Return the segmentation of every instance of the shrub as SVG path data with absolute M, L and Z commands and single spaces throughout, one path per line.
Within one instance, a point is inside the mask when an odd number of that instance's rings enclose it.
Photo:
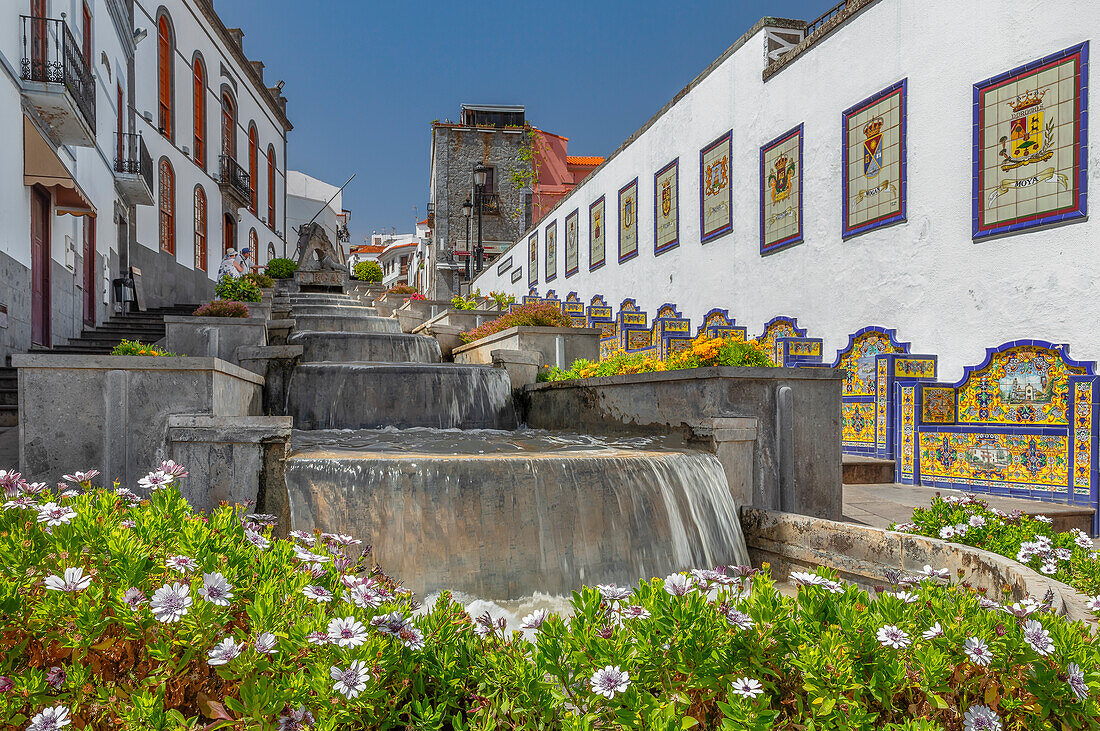
M 291 259 L 283 258 L 277 258 L 269 261 L 266 267 L 266 274 L 275 279 L 287 279 L 292 278 L 297 270 L 297 263 Z
M 197 317 L 216 317 L 239 318 L 249 318 L 249 308 L 244 303 L 231 300 L 215 300 L 200 307 L 194 311 L 193 315 Z
M 556 381 L 586 378 L 714 366 L 759 367 L 774 367 L 773 363 L 764 350 L 754 343 L 735 341 L 719 338 L 709 338 L 702 335 L 693 341 L 688 349 L 672 354 L 664 361 L 655 358 L 651 352 L 627 353 L 621 350 L 614 351 L 609 357 L 597 362 L 580 359 L 574 362 L 568 370 L 552 368 L 539 372 L 539 381 Z
M 128 340 L 124 339 L 112 349 L 111 355 L 128 356 L 175 356 L 176 354 L 170 352 L 158 346 L 151 344 L 146 344 L 136 340 Z
M 457 310 L 471 310 L 478 309 L 478 301 L 472 297 L 468 299 L 459 295 L 451 299 L 451 308 Z
M 417 292 L 416 288 L 409 285 L 399 284 L 398 285 L 394 285 L 387 289 L 387 293 L 397 294 L 401 295 L 416 294 Z
M 219 299 L 243 302 L 261 302 L 262 294 L 258 286 L 252 280 L 245 278 L 235 278 L 229 275 L 225 275 L 218 282 L 215 288 L 215 293 Z
M 506 310 L 508 305 L 516 302 L 515 296 L 499 292 L 491 291 L 488 296 L 493 299 L 499 309 L 503 311 Z
M 1050 518 L 1042 515 L 1028 516 L 1017 510 L 1007 514 L 972 495 L 942 497 L 937 492 L 928 508 L 915 508 L 911 522 L 891 525 L 891 529 L 914 534 L 929 536 L 984 549 L 1020 562 L 1056 580 L 1070 585 L 1084 594 L 1100 594 L 1100 564 L 1096 547 L 1084 531 L 1054 532 Z
M 383 273 L 382 269 L 378 263 L 374 261 L 360 261 L 354 265 L 354 278 L 361 281 L 370 282 L 381 282 L 383 277 Z
M 564 327 L 573 327 L 572 319 L 560 311 L 558 307 L 548 303 L 532 303 L 514 308 L 500 317 L 485 323 L 472 330 L 462 333 L 460 337 L 466 344 L 512 327 L 523 326 Z
M 274 286 L 274 281 L 272 277 L 266 274 L 260 273 L 247 273 L 243 278 L 248 279 L 261 288 L 270 288 Z
M 1099 652 L 1084 624 L 1067 622 L 1036 601 L 1003 608 L 929 568 L 873 596 L 827 571 L 794 573 L 795 596 L 782 594 L 768 575 L 746 567 L 675 574 L 629 587 L 584 587 L 573 594 L 570 619 L 538 611 L 525 618 L 523 635 L 486 613 L 473 618 L 446 593 L 416 617 L 411 596 L 362 556 L 350 554 L 351 536 L 294 532 L 291 540 L 272 537 L 274 518 L 224 504 L 207 516 L 192 512 L 174 485 L 183 470 L 166 462 L 141 482 L 145 497 L 124 488 L 92 488 L 96 473 L 65 476 L 77 489 L 60 494 L 5 471 L 2 484 L 9 501 L 0 516 L 0 726 L 23 729 L 48 708 L 71 714 L 74 728 L 118 729 L 219 728 L 411 729 L 698 730 L 773 729 L 963 729 L 965 714 L 996 718 L 998 723 L 967 728 L 1098 729 Z

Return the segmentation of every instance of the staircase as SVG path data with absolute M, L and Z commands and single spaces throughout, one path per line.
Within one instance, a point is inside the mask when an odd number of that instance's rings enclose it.
M 14 426 L 18 424 L 18 394 L 17 387 L 18 381 L 17 370 L 13 367 L 0 367 L 0 428 Z
M 107 354 L 123 340 L 138 340 L 144 343 L 153 343 L 165 337 L 164 316 L 191 315 L 198 306 L 190 304 L 178 304 L 169 307 L 151 308 L 144 312 L 130 312 L 119 315 L 113 315 L 108 321 L 93 329 L 83 331 L 79 337 L 69 339 L 67 344 L 57 345 L 51 348 L 36 348 L 30 352 L 56 354 L 79 354 L 84 355 Z

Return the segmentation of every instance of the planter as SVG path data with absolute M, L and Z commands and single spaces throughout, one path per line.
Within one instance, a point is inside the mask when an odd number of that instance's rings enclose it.
M 380 283 L 353 281 L 348 283 L 347 293 L 351 296 L 364 302 L 372 302 L 385 294 L 386 290 Z
M 166 316 L 164 320 L 166 329 L 166 348 L 177 355 L 218 358 L 239 365 L 237 349 L 243 346 L 262 346 L 267 344 L 267 319 L 260 317 L 243 318 Z
M 568 368 L 576 359 L 598 360 L 600 330 L 596 328 L 536 327 L 521 326 L 510 328 L 454 349 L 455 361 L 459 363 L 492 364 L 492 351 L 496 349 L 538 351 L 541 355 L 541 365 L 551 365 L 561 368 Z
M 428 319 L 421 327 L 432 325 L 444 325 L 457 327 L 463 332 L 473 329 L 482 324 L 500 317 L 500 312 L 479 309 L 475 310 L 463 310 L 447 309 Z
M 601 433 L 672 433 L 730 417 L 755 419 L 751 459 L 736 459 L 742 464 L 724 463 L 731 486 L 745 484 L 741 504 L 835 520 L 840 519 L 842 503 L 841 460 L 841 395 L 845 371 L 828 368 L 770 368 L 720 367 L 625 375 L 535 384 L 525 388 L 526 423 L 533 428 Z M 714 443 L 719 446 L 726 441 L 727 424 L 713 424 Z
M 408 299 L 396 309 L 394 313 L 401 322 L 403 332 L 411 333 L 418 326 L 451 307 L 451 300 L 416 300 Z
M 137 489 L 137 481 L 171 454 L 168 430 L 170 415 L 202 415 L 218 417 L 256 416 L 261 414 L 264 378 L 217 358 L 79 355 L 14 355 L 12 364 L 18 369 L 20 421 L 20 469 L 28 479 L 49 481 L 75 469 L 98 469 L 102 474 L 98 484 L 108 484 L 117 478 L 125 488 Z
M 299 290 L 296 280 L 293 278 L 287 278 L 283 279 L 274 279 L 274 292 L 276 296 L 286 296 L 290 294 L 297 293 Z
M 888 584 L 887 573 L 891 571 L 907 574 L 918 572 L 926 565 L 963 572 L 963 579 L 995 601 L 1006 604 L 1031 596 L 1036 599 L 1052 596 L 1054 610 L 1074 621 L 1081 621 L 1096 629 L 1096 619 L 1086 607 L 1086 598 L 1067 585 L 1049 578 L 1004 556 L 961 544 L 845 522 L 840 522 L 753 508 L 741 508 L 741 522 L 754 567 L 768 562 L 773 578 L 784 579 L 790 571 L 816 566 L 836 568 L 842 577 L 865 587 Z

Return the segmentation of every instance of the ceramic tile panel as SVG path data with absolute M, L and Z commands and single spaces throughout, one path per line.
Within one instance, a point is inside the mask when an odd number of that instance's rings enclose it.
M 782 363 L 782 359 L 776 345 L 778 339 L 788 337 L 797 338 L 806 336 L 806 330 L 798 327 L 796 318 L 778 316 L 766 323 L 761 334 L 756 341 L 768 354 L 772 358 L 773 362 Z
M 732 131 L 723 135 L 705 147 L 700 152 L 700 223 L 701 241 L 705 243 L 732 231 L 732 189 L 731 183 Z
M 1084 375 L 1085 368 L 1067 363 L 1060 349 L 1028 344 L 990 352 L 984 365 L 968 372 L 965 381 L 958 389 L 958 420 L 967 423 L 1002 424 L 1067 425 L 1067 401 L 1070 375 Z
M 529 258 L 528 263 L 528 285 L 534 287 L 538 282 L 538 232 L 534 231 L 528 239 Z
M 638 256 L 638 177 L 634 179 L 621 188 L 618 193 L 618 261 L 622 263 Z
M 1068 455 L 1069 444 L 1067 436 L 1045 436 L 1033 434 L 962 432 L 921 432 L 919 441 L 922 484 L 928 484 L 929 479 L 937 484 L 999 484 L 1057 492 L 1066 492 L 1069 474 Z
M 760 219 L 760 254 L 768 254 L 800 243 L 803 239 L 802 210 L 803 152 L 803 125 L 800 125 L 762 146 L 760 153 L 761 198 Z
M 579 234 L 578 230 L 579 220 L 579 209 L 575 209 L 565 217 L 565 276 L 567 278 L 575 274 L 579 271 Z
M 842 114 L 842 215 L 843 227 L 842 234 L 845 238 L 905 220 L 907 187 L 906 121 L 907 105 L 907 81 L 903 80 L 851 107 Z
M 716 308 L 709 311 L 704 317 L 695 336 L 705 335 L 709 338 L 723 338 L 743 343 L 747 338 L 747 328 L 737 326 L 734 320 L 729 318 L 727 309 Z
M 922 390 L 921 419 L 922 423 L 933 424 L 953 424 L 956 420 L 955 408 L 956 404 L 956 393 L 954 388 L 948 387 L 941 387 L 925 386 Z
M 678 157 L 654 174 L 654 254 L 659 255 L 676 247 L 679 243 Z
M 898 467 L 900 481 L 907 484 L 912 484 L 915 472 L 916 442 L 915 403 L 917 385 L 899 385 L 898 390 L 900 398 L 900 432 L 898 442 L 898 449 L 900 460 Z
M 1087 214 L 1087 111 L 1088 41 L 986 80 L 974 85 L 973 136 L 973 235 L 975 239 L 1082 218 Z
M 842 444 L 846 447 L 868 447 L 873 448 L 875 440 L 875 404 L 866 402 L 843 402 L 842 407 Z
M 605 264 L 606 223 L 605 198 L 602 196 L 589 206 L 589 271 L 596 270 Z

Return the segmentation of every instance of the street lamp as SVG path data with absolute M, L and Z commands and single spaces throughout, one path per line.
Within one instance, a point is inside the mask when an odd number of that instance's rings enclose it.
M 471 278 L 471 264 L 470 227 L 472 211 L 473 207 L 468 197 L 462 206 L 462 212 L 465 217 L 466 227 L 466 232 L 465 245 L 467 256 L 465 256 L 465 276 L 468 282 Z
M 482 219 L 484 188 L 487 178 L 488 168 L 480 164 L 473 169 L 473 178 L 475 186 L 475 199 L 477 210 L 477 243 L 474 254 L 475 258 L 475 272 L 480 273 L 483 266 Z

